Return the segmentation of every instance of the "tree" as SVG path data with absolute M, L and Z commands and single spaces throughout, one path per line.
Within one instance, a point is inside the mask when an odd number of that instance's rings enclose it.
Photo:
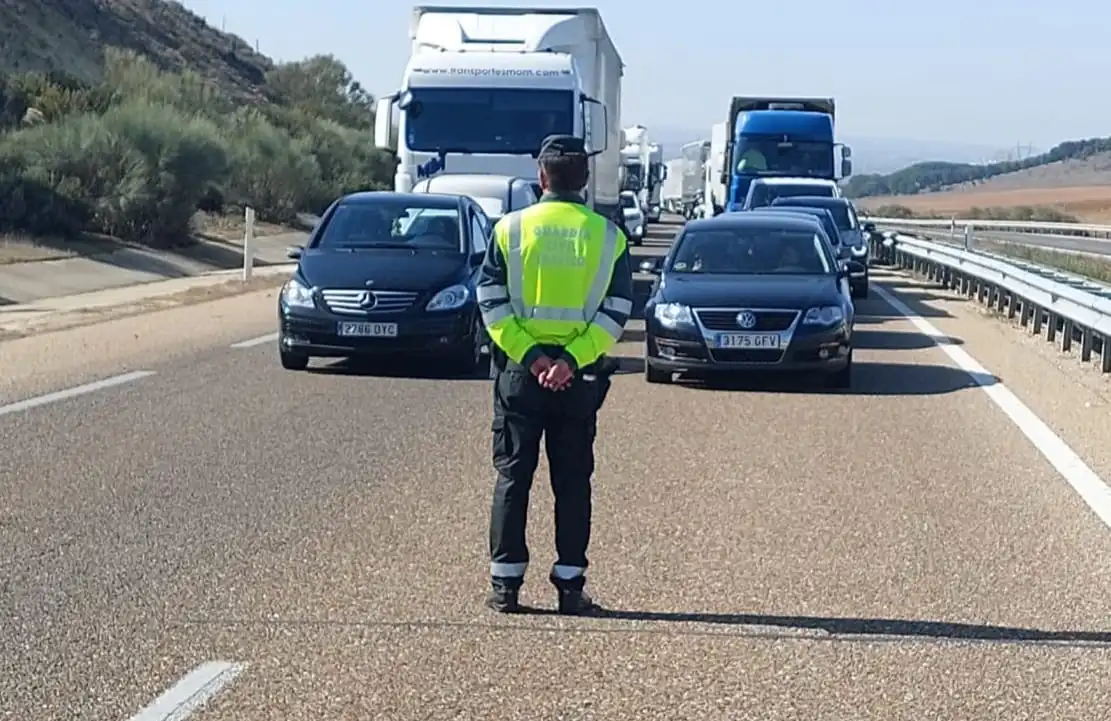
M 332 55 L 320 55 L 303 60 L 280 64 L 267 73 L 266 89 L 272 101 L 350 127 L 370 129 L 373 119 L 374 98 L 356 81 L 343 63 Z

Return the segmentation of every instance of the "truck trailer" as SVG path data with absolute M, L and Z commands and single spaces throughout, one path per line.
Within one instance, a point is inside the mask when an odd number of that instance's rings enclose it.
M 394 107 L 399 111 L 395 191 L 408 192 L 418 180 L 441 174 L 490 174 L 529 177 L 536 174 L 536 155 L 543 138 L 555 133 L 582 137 L 592 155 L 586 200 L 593 208 L 620 223 L 620 109 L 623 63 L 596 8 L 540 8 L 420 6 L 413 9 L 410 30 L 412 49 L 398 92 L 379 98 L 376 110 L 375 145 L 390 149 Z

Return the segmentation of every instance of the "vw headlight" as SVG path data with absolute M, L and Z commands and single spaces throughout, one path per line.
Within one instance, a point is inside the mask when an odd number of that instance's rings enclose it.
M 455 310 L 461 308 L 468 300 L 470 296 L 470 292 L 466 286 L 462 285 L 453 285 L 438 292 L 429 302 L 426 307 L 426 311 L 440 311 Z
M 283 287 L 281 293 L 281 300 L 283 304 L 289 307 L 306 308 L 314 308 L 315 304 L 312 289 L 306 286 L 295 279 L 290 279 Z
M 633 236 L 639 236 L 643 234 L 643 226 L 640 224 L 638 224 L 633 227 L 632 232 Z
M 868 251 L 868 247 L 865 245 L 855 245 L 851 247 L 851 253 L 854 258 L 858 258 L 867 255 Z
M 655 306 L 654 315 L 656 319 L 665 327 L 670 328 L 693 325 L 693 317 L 689 307 L 685 305 L 674 303 L 666 303 Z
M 802 324 L 809 325 L 830 326 L 841 322 L 845 319 L 842 309 L 837 306 L 823 306 L 809 309 L 805 315 Z

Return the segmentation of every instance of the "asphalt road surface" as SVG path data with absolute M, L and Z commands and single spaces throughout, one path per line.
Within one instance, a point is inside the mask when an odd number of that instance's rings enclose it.
M 529 530 L 535 559 L 524 594 L 537 613 L 501 618 L 481 606 L 487 587 L 486 527 L 491 493 L 489 380 L 441 378 L 416 368 L 353 368 L 317 361 L 310 373 L 283 372 L 272 341 L 274 298 L 261 295 L 0 345 L 0 364 L 13 368 L 0 401 L 0 420 L 0 719 L 113 721 L 165 719 L 171 706 L 197 721 L 368 719 L 577 719 L 1106 720 L 1111 702 L 1111 533 L 1027 438 L 948 356 L 880 296 L 860 302 L 855 388 L 837 394 L 794 383 L 734 387 L 648 386 L 641 377 L 642 323 L 634 321 L 618 351 L 630 373 L 618 377 L 600 423 L 590 586 L 607 611 L 604 618 L 566 619 L 550 615 L 555 600 L 544 576 L 552 555 L 551 497 L 540 469 Z M 108 384 L 41 401 L 41 394 L 127 373 Z M 673 228 L 658 227 L 641 254 L 661 253 Z M 162 706 L 137 715 L 169 689 Z

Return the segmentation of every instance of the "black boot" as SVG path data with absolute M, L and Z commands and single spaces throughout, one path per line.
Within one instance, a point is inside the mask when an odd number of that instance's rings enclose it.
M 493 582 L 491 591 L 486 601 L 486 605 L 490 608 L 500 613 L 516 613 L 520 611 L 519 598 L 519 588 L 509 586 L 497 582 Z
M 600 610 L 600 606 L 596 603 L 584 589 L 585 579 L 581 578 L 570 581 L 552 578 L 551 581 L 557 590 L 558 606 L 558 613 L 562 615 L 590 615 Z

